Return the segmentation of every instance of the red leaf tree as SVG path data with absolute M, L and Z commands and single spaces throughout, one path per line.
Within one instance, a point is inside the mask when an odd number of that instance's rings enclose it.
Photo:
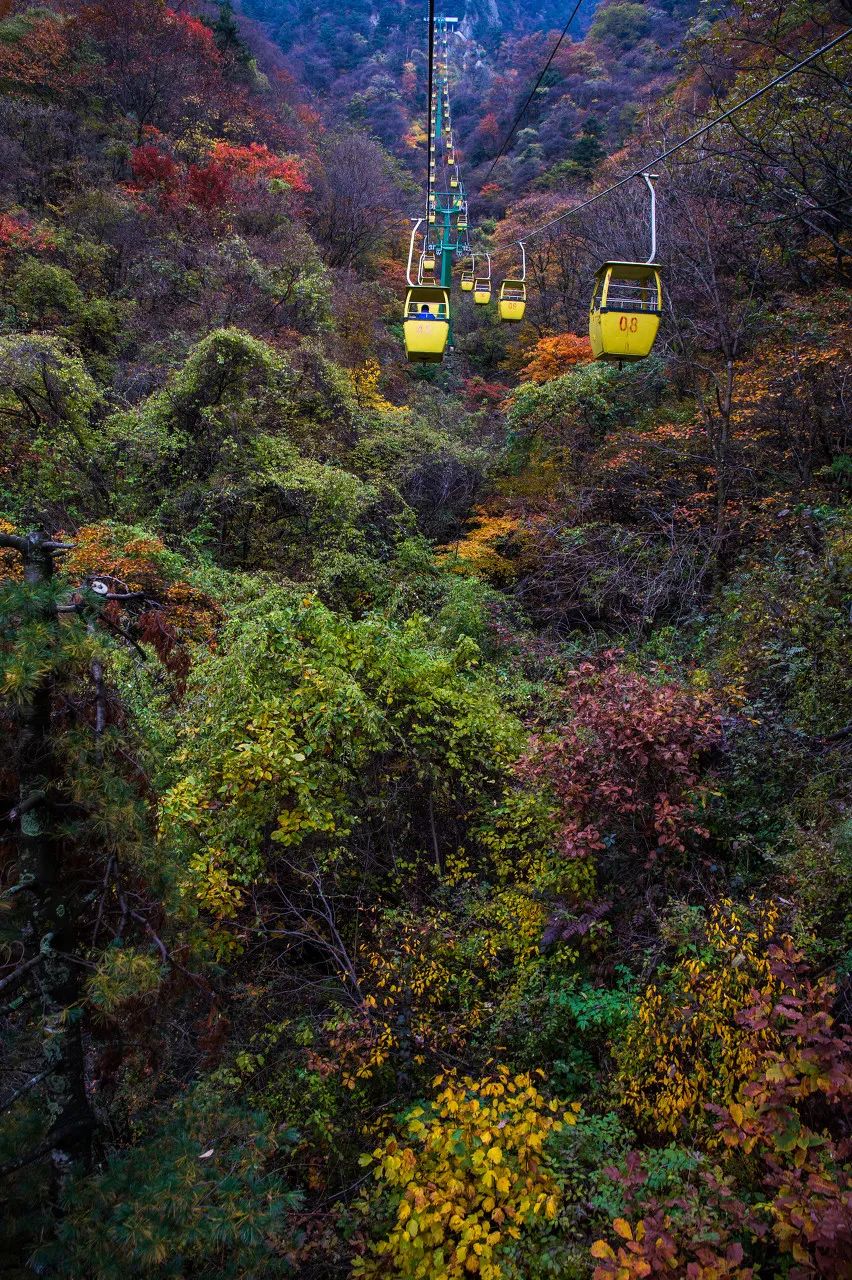
M 690 691 L 672 683 L 655 683 L 647 677 L 624 668 L 616 651 L 607 651 L 596 662 L 584 662 L 571 675 L 560 702 L 565 718 L 556 731 L 535 737 L 521 768 L 526 777 L 550 785 L 562 806 L 564 854 L 572 858 L 591 856 L 611 842 L 652 862 L 662 853 L 682 854 L 690 837 L 707 835 L 699 818 L 710 788 L 702 768 L 721 737 L 721 720 L 709 694 Z

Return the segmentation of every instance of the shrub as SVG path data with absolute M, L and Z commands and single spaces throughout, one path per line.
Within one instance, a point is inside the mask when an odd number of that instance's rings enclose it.
M 354 1267 L 355 1276 L 379 1277 L 389 1270 L 408 1280 L 458 1280 L 474 1272 L 484 1280 L 520 1280 L 525 1273 L 513 1265 L 513 1243 L 556 1218 L 561 1198 L 546 1149 L 547 1138 L 575 1120 L 579 1103 L 569 1108 L 555 1100 L 547 1101 L 530 1075 L 514 1076 L 503 1066 L 491 1076 L 476 1080 L 451 1073 L 433 1082 L 442 1087 L 434 1102 L 408 1111 L 401 1138 L 391 1137 L 360 1162 L 372 1168 L 377 1188 L 363 1200 L 362 1212 L 382 1215 L 388 1222 L 387 1232 Z
M 557 704 L 564 720 L 552 732 L 536 735 L 522 765 L 523 776 L 552 787 L 564 813 L 563 848 L 568 858 L 587 857 L 615 842 L 622 852 L 652 862 L 661 855 L 683 854 L 689 838 L 707 835 L 700 816 L 709 796 L 710 784 L 701 777 L 702 764 L 720 741 L 720 721 L 710 696 L 669 683 L 658 683 L 622 667 L 617 651 L 607 651 L 595 662 L 583 662 L 571 677 Z
M 637 1002 L 635 1016 L 616 1052 L 618 1068 L 614 1083 L 615 1094 L 641 1123 L 657 1133 L 677 1135 L 686 1127 L 708 1140 L 712 1123 L 707 1104 L 728 1104 L 754 1072 L 766 1052 L 780 1044 L 778 1029 L 768 1022 L 758 1030 L 743 1028 L 737 1018 L 751 1007 L 755 991 L 771 1002 L 781 995 L 782 986 L 771 965 L 767 948 L 778 927 L 777 907 L 756 907 L 747 913 L 729 901 L 713 906 L 690 946 L 669 973 L 648 986 Z

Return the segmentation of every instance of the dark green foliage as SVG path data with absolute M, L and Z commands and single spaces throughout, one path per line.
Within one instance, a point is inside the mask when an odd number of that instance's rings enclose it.
M 96 363 L 96 357 L 114 353 L 119 342 L 121 325 L 133 308 L 128 305 L 121 306 L 104 298 L 87 298 L 78 286 L 72 271 L 28 257 L 10 281 L 8 298 L 12 313 L 12 327 L 42 331 L 49 328 L 76 346 L 92 362 L 96 370 L 104 368 Z
M 589 34 L 592 39 L 611 42 L 617 47 L 624 48 L 634 45 L 648 31 L 650 24 L 649 16 L 645 4 L 621 2 L 608 4 L 602 7 L 592 24 Z
M 103 404 L 103 396 L 79 354 L 63 339 L 37 334 L 0 337 L 0 457 L 7 487 L 14 468 L 16 489 L 3 493 L 3 507 L 9 515 L 27 521 L 62 523 L 66 512 L 77 515 L 98 510 L 106 495 L 96 459 L 95 419 Z
M 79 1180 L 68 1188 L 63 1221 L 55 1242 L 36 1251 L 34 1262 L 54 1274 L 76 1277 L 83 1273 L 95 1280 L 118 1280 L 129 1275 L 180 1279 L 187 1275 L 245 1280 L 258 1275 L 285 1276 L 293 1273 L 284 1256 L 293 1244 L 288 1218 L 300 1200 L 273 1168 L 277 1150 L 295 1139 L 293 1134 L 276 1134 L 265 1115 L 231 1106 L 221 1098 L 196 1092 L 131 1151 L 111 1158 L 98 1176 Z
M 588 116 L 585 122 L 583 132 L 572 144 L 570 150 L 570 164 L 575 166 L 574 172 L 588 178 L 607 153 L 601 143 L 601 126 L 594 116 Z M 596 19 L 599 23 L 615 11 L 611 7 Z M 631 6 L 637 9 L 642 7 L 638 6 Z

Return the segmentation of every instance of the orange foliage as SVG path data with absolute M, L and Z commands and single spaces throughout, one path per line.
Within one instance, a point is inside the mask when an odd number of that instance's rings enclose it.
M 417 86 L 416 68 L 414 63 L 410 61 L 406 61 L 404 65 L 401 87 L 404 95 L 410 98 L 415 94 Z
M 16 550 L 9 548 L 2 548 L 0 552 L 0 580 L 15 581 L 20 581 L 23 575 L 21 558 Z M 16 532 L 15 527 L 6 520 L 0 519 L 0 533 L 12 534 Z
M 63 574 L 75 581 L 95 576 L 116 582 L 120 590 L 157 595 L 164 589 L 166 575 L 162 565 L 162 558 L 166 556 L 166 548 L 159 538 L 139 536 L 125 539 L 114 529 L 107 525 L 90 525 L 80 529 L 73 539 L 74 547 L 63 562 Z
M 27 24 L 26 30 L 18 40 L 0 43 L 0 80 L 6 93 L 30 93 L 58 95 L 84 83 L 85 77 L 78 67 L 73 66 L 72 51 L 68 39 L 66 26 L 55 14 L 45 15 Z
M 592 357 L 590 341 L 587 337 L 569 333 L 564 333 L 539 339 L 531 351 L 531 359 L 520 371 L 521 380 L 541 384 L 563 375 L 576 365 L 589 362 Z
M 517 575 L 517 566 L 512 560 L 500 552 L 499 541 L 514 534 L 520 525 L 518 519 L 511 515 L 489 513 L 483 508 L 476 508 L 473 513 L 476 521 L 475 525 L 455 546 L 456 563 L 452 566 L 459 572 L 472 572 L 497 580 L 505 580 Z
M 37 229 L 8 214 L 0 214 L 0 262 L 11 253 L 17 251 L 40 252 L 52 247 L 54 242 L 51 233 Z
M 495 113 L 489 111 L 482 119 L 479 126 L 478 132 L 482 139 L 498 142 L 500 134 L 500 127 Z
M 297 104 L 295 111 L 296 117 L 303 126 L 314 133 L 319 133 L 323 132 L 324 128 L 321 117 L 318 112 L 306 104 Z
M 108 525 L 95 524 L 81 528 L 69 541 L 75 544 L 62 563 L 62 573 L 76 585 L 96 577 L 106 582 L 112 593 L 141 593 L 145 610 L 139 621 L 148 619 L 142 627 L 146 639 L 168 635 L 171 647 L 183 641 L 212 641 L 219 615 L 217 607 L 207 595 L 177 576 L 172 557 L 159 538 L 144 536 L 130 536 Z
M 273 153 L 266 145 L 257 143 L 242 146 L 220 140 L 214 143 L 211 154 L 214 162 L 220 164 L 230 172 L 252 180 L 277 180 L 285 182 L 292 190 L 308 193 L 311 189 L 307 182 L 299 161 L 292 157 L 280 157 Z

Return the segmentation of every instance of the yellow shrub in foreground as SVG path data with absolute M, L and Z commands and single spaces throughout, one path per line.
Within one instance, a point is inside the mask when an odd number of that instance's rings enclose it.
M 391 1274 L 409 1280 L 451 1280 L 476 1274 L 483 1280 L 508 1280 L 516 1273 L 505 1253 L 521 1236 L 522 1230 L 556 1218 L 561 1198 L 544 1149 L 547 1138 L 566 1124 L 574 1124 L 579 1107 L 546 1100 L 529 1074 L 513 1075 L 503 1066 L 492 1076 L 478 1081 L 453 1073 L 435 1078 L 435 1086 L 443 1086 L 432 1105 L 415 1107 L 407 1116 L 403 1132 L 361 1158 L 361 1164 L 372 1165 L 377 1186 L 361 1206 L 367 1216 L 390 1210 L 393 1220 L 385 1238 L 373 1245 L 370 1254 L 356 1262 L 353 1274 L 360 1278 Z
M 637 1003 L 636 1016 L 618 1053 L 619 1070 L 616 1085 L 620 1098 L 641 1124 L 651 1126 L 662 1134 L 676 1135 L 685 1124 L 694 1132 L 703 1129 L 710 1142 L 715 1119 L 706 1104 L 728 1105 L 756 1068 L 758 1055 L 777 1046 L 777 1030 L 769 1025 L 756 1034 L 754 1029 L 740 1025 L 738 1018 L 757 998 L 775 1000 L 782 988 L 772 972 L 767 947 L 778 929 L 778 910 L 771 903 L 744 911 L 727 900 L 712 907 L 694 951 L 675 964 L 665 985 L 650 984 Z

